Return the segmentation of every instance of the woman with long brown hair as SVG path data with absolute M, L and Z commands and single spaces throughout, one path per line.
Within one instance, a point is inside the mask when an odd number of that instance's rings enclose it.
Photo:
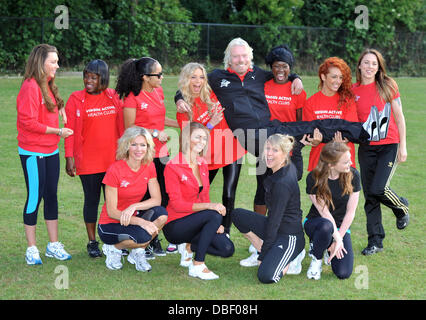
M 26 261 L 28 265 L 42 264 L 36 244 L 36 229 L 38 209 L 42 198 L 44 202 L 44 216 L 50 241 L 46 249 L 46 256 L 66 261 L 72 257 L 65 251 L 62 243 L 58 242 L 58 208 L 57 191 L 60 166 L 58 144 L 61 138 L 66 138 L 74 133 L 72 129 L 59 127 L 58 113 L 64 108 L 64 103 L 59 94 L 55 81 L 55 75 L 58 68 L 58 52 L 55 47 L 47 44 L 41 44 L 34 47 L 30 54 L 27 62 L 22 84 L 17 99 L 17 111 L 18 151 L 24 173 L 27 190 L 27 198 L 24 209 L 23 216 L 28 247 L 26 253 Z
M 356 73 L 357 82 L 353 85 L 353 91 L 357 97 L 356 103 L 359 121 L 368 123 L 371 117 L 376 124 L 375 129 L 370 134 L 373 138 L 369 145 L 360 145 L 358 153 L 365 203 L 364 207 L 367 221 L 368 244 L 361 254 L 370 255 L 383 250 L 383 241 L 385 234 L 382 223 L 381 204 L 390 208 L 396 217 L 396 225 L 398 229 L 403 229 L 409 224 L 409 215 L 408 200 L 398 195 L 389 187 L 390 181 L 396 169 L 398 162 L 405 162 L 407 158 L 406 133 L 406 125 L 397 84 L 386 72 L 385 62 L 380 52 L 374 49 L 366 49 L 360 56 L 357 66 Z
M 306 191 L 312 201 L 312 205 L 304 223 L 304 229 L 310 240 L 310 254 L 312 261 L 306 275 L 310 279 L 320 280 L 322 268 L 322 257 L 327 249 L 326 263 L 331 263 L 334 274 L 340 279 L 350 278 L 353 268 L 353 253 L 350 232 L 350 226 L 354 218 L 358 202 L 360 189 L 360 179 L 358 171 L 352 167 L 350 148 L 345 143 L 333 141 L 328 143 L 322 148 L 317 167 L 306 177 Z

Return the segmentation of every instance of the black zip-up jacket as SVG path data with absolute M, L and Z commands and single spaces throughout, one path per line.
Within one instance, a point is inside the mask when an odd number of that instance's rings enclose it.
M 263 260 L 264 255 L 269 251 L 275 241 L 278 234 L 293 234 L 303 233 L 302 220 L 302 214 L 300 198 L 300 191 L 297 178 L 297 170 L 293 163 L 288 164 L 266 178 L 263 183 L 265 191 L 265 202 L 268 209 L 267 222 L 264 241 L 259 258 L 259 260 Z

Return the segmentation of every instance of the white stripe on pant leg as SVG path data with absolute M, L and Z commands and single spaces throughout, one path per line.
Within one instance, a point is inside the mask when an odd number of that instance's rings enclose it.
M 287 263 L 289 263 L 289 260 L 293 254 L 295 249 L 296 243 L 296 236 L 293 236 L 289 235 L 289 243 L 287 248 L 276 269 L 272 278 L 274 282 L 278 282 L 280 279 L 280 274 L 282 274 L 282 272 Z

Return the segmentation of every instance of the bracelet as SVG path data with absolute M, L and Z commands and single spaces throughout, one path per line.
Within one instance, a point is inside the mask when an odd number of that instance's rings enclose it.
M 62 128 L 59 128 L 59 130 L 57 134 L 58 136 L 62 136 Z
M 206 125 L 206 127 L 210 130 L 211 130 L 215 127 L 214 126 L 210 124 L 210 123 L 209 121 Z

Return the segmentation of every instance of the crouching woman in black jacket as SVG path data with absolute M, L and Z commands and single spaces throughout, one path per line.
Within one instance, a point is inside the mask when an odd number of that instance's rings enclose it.
M 263 154 L 267 167 L 272 169 L 272 174 L 264 180 L 265 200 L 268 211 L 267 217 L 245 209 L 236 209 L 231 213 L 232 220 L 237 229 L 251 242 L 258 252 L 253 254 L 248 258 L 240 261 L 240 265 L 247 267 L 254 266 L 259 266 L 258 277 L 262 283 L 277 283 L 285 273 L 299 274 L 301 270 L 301 261 L 304 256 L 305 243 L 302 224 L 302 212 L 300 206 L 300 192 L 298 184 L 296 167 L 289 161 L 289 155 L 295 140 L 291 136 L 279 134 L 273 134 L 266 141 Z

